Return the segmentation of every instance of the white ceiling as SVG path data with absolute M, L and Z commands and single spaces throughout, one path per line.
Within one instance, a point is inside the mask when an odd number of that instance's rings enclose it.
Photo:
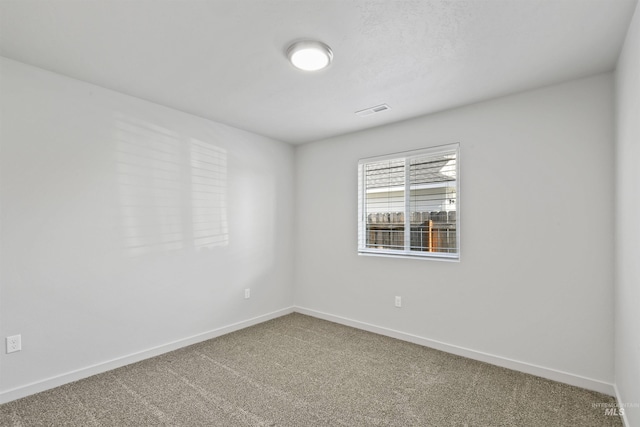
M 132 1 L 0 0 L 0 55 L 183 111 L 291 143 L 301 143 L 410 118 L 477 101 L 614 69 L 637 0 L 424 0 L 420 1 L 384 0 L 136 0 Z M 334 63 L 327 69 L 317 73 L 298 72 L 286 61 L 285 52 L 290 42 L 303 38 L 317 39 L 333 47 Z M 353 112 L 386 102 L 392 110 L 366 117 L 358 117 Z

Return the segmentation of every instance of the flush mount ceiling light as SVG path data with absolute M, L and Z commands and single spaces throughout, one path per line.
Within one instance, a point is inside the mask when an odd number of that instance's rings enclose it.
M 329 46 L 319 41 L 314 41 L 307 40 L 294 43 L 287 49 L 287 56 L 290 62 L 297 68 L 306 71 L 316 71 L 327 67 L 331 62 L 333 58 L 333 53 Z

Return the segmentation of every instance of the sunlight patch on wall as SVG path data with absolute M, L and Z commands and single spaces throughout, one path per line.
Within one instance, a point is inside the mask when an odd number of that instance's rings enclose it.
M 204 142 L 192 139 L 190 143 L 191 193 L 193 240 L 196 250 L 218 246 L 226 246 L 228 242 L 227 203 L 227 159 L 226 150 Z
M 118 114 L 115 122 L 117 174 L 124 250 L 127 256 L 134 257 L 155 253 L 182 250 L 192 247 L 199 250 L 228 245 L 227 200 L 227 154 L 225 150 L 212 144 L 194 139 L 188 139 L 175 132 L 149 122 Z
M 183 249 L 184 235 L 181 204 L 182 200 L 181 183 L 183 179 L 181 165 L 182 161 L 181 142 L 178 135 L 166 129 L 128 117 L 119 117 L 116 123 L 116 148 L 119 191 L 125 253 L 129 256 L 138 256 L 153 252 Z

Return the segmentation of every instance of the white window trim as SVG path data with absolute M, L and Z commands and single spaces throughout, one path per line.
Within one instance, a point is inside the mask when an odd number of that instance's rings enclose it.
M 400 152 L 379 156 L 365 158 L 358 160 L 358 255 L 433 260 L 459 262 L 461 257 L 461 209 L 460 186 L 461 179 L 460 174 L 460 143 L 444 144 L 423 149 Z M 405 171 L 407 171 L 411 158 L 421 156 L 452 152 L 456 152 L 456 178 L 455 182 L 456 194 L 456 231 L 457 253 L 445 253 L 390 249 L 366 248 L 367 223 L 365 203 L 366 205 L 365 171 L 364 164 L 388 160 L 405 159 Z M 410 229 L 411 217 L 406 213 L 410 211 L 410 199 L 407 195 L 409 194 L 410 180 L 409 174 L 405 172 L 405 183 L 404 187 L 405 201 L 405 212 L 404 216 L 405 224 L 405 248 L 410 246 L 407 241 L 410 237 Z

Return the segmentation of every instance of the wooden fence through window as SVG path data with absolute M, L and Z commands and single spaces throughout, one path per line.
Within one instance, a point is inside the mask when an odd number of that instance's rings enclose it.
M 411 212 L 410 250 L 417 251 L 448 253 L 457 253 L 456 234 L 456 211 L 440 211 L 438 212 Z M 387 213 L 373 213 L 368 215 L 367 222 L 367 248 L 404 250 L 404 230 L 405 226 L 404 213 L 400 212 L 389 212 Z

